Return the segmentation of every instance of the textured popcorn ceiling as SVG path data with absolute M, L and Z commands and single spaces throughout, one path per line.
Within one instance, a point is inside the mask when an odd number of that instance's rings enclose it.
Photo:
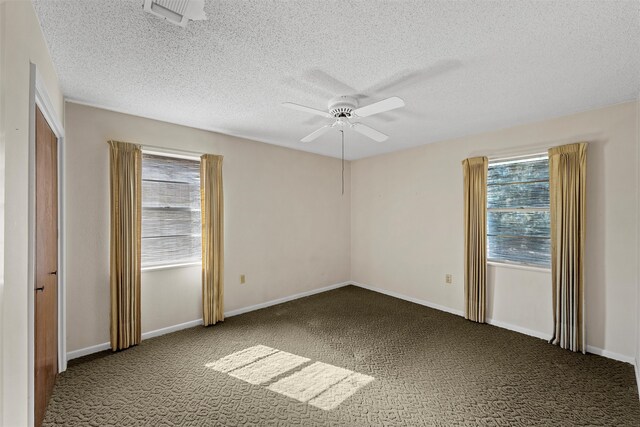
M 395 95 L 404 98 L 407 108 L 360 120 L 391 136 L 380 144 L 354 132 L 346 132 L 346 157 L 355 159 L 483 131 L 539 120 L 634 99 L 640 87 L 640 30 L 638 1 L 327 1 L 206 1 L 207 21 L 193 22 L 183 29 L 142 12 L 142 1 L 38 1 L 34 1 L 66 97 L 72 100 L 139 115 L 332 156 L 340 156 L 339 132 L 329 132 L 310 144 L 297 141 L 326 123 L 326 119 L 283 108 L 280 103 L 289 101 L 323 109 L 331 96 L 357 94 L 362 105 Z

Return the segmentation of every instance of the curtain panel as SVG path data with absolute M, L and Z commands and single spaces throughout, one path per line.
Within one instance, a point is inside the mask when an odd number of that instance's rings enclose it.
M 549 169 L 551 228 L 551 253 L 554 331 L 551 343 L 572 351 L 586 352 L 584 313 L 584 248 L 586 225 L 586 143 L 576 143 L 549 149 Z
M 200 178 L 202 228 L 202 289 L 203 311 L 203 322 L 205 326 L 211 325 L 224 320 L 224 288 L 223 284 L 224 270 L 223 201 L 222 156 L 207 154 L 201 156 Z
M 466 159 L 462 162 L 464 182 L 464 215 L 465 255 L 465 318 L 480 323 L 486 323 L 486 268 L 487 256 L 486 252 L 487 190 L 487 180 L 488 160 L 486 156 Z
M 123 142 L 109 141 L 110 151 L 110 299 L 111 303 L 110 326 L 111 347 L 114 352 L 141 343 L 141 314 L 140 295 L 141 261 L 141 148 L 137 145 Z

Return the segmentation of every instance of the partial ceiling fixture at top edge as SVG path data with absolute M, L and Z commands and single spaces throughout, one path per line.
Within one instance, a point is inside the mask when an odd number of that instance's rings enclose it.
M 144 11 L 168 21 L 169 22 L 185 28 L 189 21 L 202 20 L 206 20 L 207 17 L 204 11 L 204 0 L 144 0 L 143 7 Z

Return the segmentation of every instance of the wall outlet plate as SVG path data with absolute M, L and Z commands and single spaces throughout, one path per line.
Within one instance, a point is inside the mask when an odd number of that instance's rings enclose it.
M 446 274 L 445 278 L 445 282 L 448 284 L 452 284 L 453 281 L 452 274 Z
M 245 284 L 246 280 L 246 278 L 244 274 L 243 274 L 241 275 L 240 276 L 240 284 Z

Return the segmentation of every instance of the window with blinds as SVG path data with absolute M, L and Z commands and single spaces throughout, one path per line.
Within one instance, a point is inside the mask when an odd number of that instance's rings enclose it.
M 499 262 L 550 268 L 550 221 L 549 198 L 549 169 L 547 156 L 528 159 L 490 163 L 488 168 L 487 187 L 487 228 L 488 260 Z
M 194 160 L 143 153 L 142 164 L 142 268 L 193 263 L 201 262 L 200 169 L 200 161 Z

